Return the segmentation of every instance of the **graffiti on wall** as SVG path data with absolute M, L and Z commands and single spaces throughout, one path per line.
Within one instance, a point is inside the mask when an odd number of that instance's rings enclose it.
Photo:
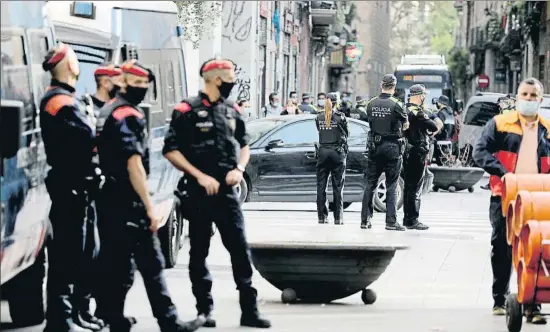
M 236 78 L 236 82 L 235 87 L 233 91 L 234 96 L 237 101 L 242 100 L 250 101 L 251 97 L 250 92 L 251 79 L 244 69 L 234 63 L 234 69 Z
M 250 37 L 252 28 L 252 17 L 250 12 L 245 13 L 245 1 L 224 1 L 222 5 L 222 11 L 224 14 L 224 18 L 223 37 L 231 42 L 233 41 L 242 42 L 246 41 Z

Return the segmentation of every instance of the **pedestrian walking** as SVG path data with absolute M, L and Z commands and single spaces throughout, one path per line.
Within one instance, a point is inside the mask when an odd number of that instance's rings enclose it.
M 487 122 L 474 148 L 473 157 L 477 165 L 490 174 L 490 186 L 491 194 L 489 210 L 491 224 L 493 228 L 491 239 L 491 263 L 493 275 L 492 295 L 494 300 L 493 315 L 506 315 L 505 301 L 508 294 L 512 268 L 512 250 L 506 239 L 506 220 L 502 213 L 502 177 L 508 173 L 523 174 L 528 173 L 550 173 L 550 122 L 538 115 L 543 98 L 543 84 L 535 78 L 529 78 L 520 83 L 517 95 L 516 110 L 495 116 Z M 524 304 L 525 314 L 528 323 L 539 324 L 546 324 L 546 320 L 540 313 L 541 308 L 539 304 L 532 305 Z
M 406 105 L 408 113 L 409 128 L 404 132 L 408 142 L 404 160 L 404 195 L 403 207 L 404 213 L 403 226 L 409 229 L 422 230 L 426 230 L 430 228 L 418 220 L 419 218 L 422 195 L 423 183 L 426 172 L 428 155 L 430 148 L 430 133 L 437 131 L 437 126 L 424 111 L 423 106 L 427 93 L 426 89 L 423 85 L 418 84 L 411 86 L 409 92 L 409 101 Z
M 270 328 L 271 322 L 260 315 L 257 304 L 257 291 L 252 286 L 252 268 L 244 230 L 244 219 L 239 200 L 233 187 L 243 181 L 243 175 L 250 156 L 249 139 L 242 116 L 240 108 L 228 99 L 235 82 L 234 65 L 232 61 L 217 58 L 205 62 L 200 69 L 200 74 L 205 83 L 204 89 L 198 95 L 184 100 L 175 107 L 169 129 L 165 138 L 164 155 L 175 167 L 185 173 L 178 186 L 187 193 L 186 209 L 182 211 L 189 221 L 190 255 L 189 270 L 198 316 L 206 319 L 205 327 L 216 327 L 216 322 L 212 315 L 214 307 L 212 293 L 212 278 L 206 264 L 212 231 L 212 221 L 216 224 L 223 243 L 231 257 L 234 278 L 239 294 L 239 301 L 242 313 L 240 321 L 241 326 L 261 328 Z
M 100 214 L 106 225 L 101 234 L 104 238 L 101 259 L 104 277 L 102 281 L 104 286 L 100 301 L 105 309 L 104 315 L 111 332 L 128 332 L 136 320 L 124 316 L 124 311 L 126 296 L 133 283 L 134 261 L 143 279 L 153 313 L 162 332 L 182 332 L 195 331 L 204 321 L 197 320 L 185 323 L 179 320 L 177 310 L 170 297 L 163 274 L 164 260 L 157 235 L 160 220 L 147 188 L 148 164 L 149 151 L 146 118 L 142 109 L 138 106 L 143 100 L 151 83 L 155 84 L 155 78 L 152 71 L 135 60 L 130 60 L 121 66 L 124 77 L 124 85 L 116 97 L 103 108 L 100 112 L 108 114 L 102 131 L 99 137 L 98 148 L 99 159 L 106 176 L 106 181 L 102 191 L 102 201 L 101 208 L 107 210 Z
M 316 168 L 317 186 L 317 205 L 318 221 L 321 225 L 327 223 L 328 213 L 326 193 L 329 174 L 331 177 L 333 191 L 334 217 L 334 223 L 337 225 L 343 225 L 343 192 L 345 181 L 346 160 L 348 151 L 347 139 L 349 135 L 349 124 L 344 114 L 336 109 L 332 102 L 336 103 L 337 97 L 335 93 L 329 93 L 328 98 L 324 106 L 324 112 L 318 115 L 315 120 L 316 125 L 319 135 L 319 145 L 317 153 L 317 164 Z
M 397 222 L 397 208 L 396 189 L 400 175 L 405 147 L 405 142 L 403 131 L 407 129 L 409 124 L 405 105 L 393 96 L 397 83 L 396 77 L 388 73 L 382 77 L 381 86 L 382 94 L 370 100 L 367 106 L 367 117 L 370 128 L 368 147 L 368 163 L 365 175 L 365 188 L 363 196 L 361 216 L 361 229 L 370 229 L 372 226 L 370 221 L 373 215 L 373 197 L 381 174 L 386 173 L 386 230 L 405 231 L 404 227 Z
M 98 191 L 99 185 L 96 168 L 92 161 L 95 132 L 95 120 L 93 112 L 86 108 L 82 102 L 74 97 L 75 88 L 80 70 L 76 54 L 68 45 L 61 43 L 48 52 L 42 66 L 44 70 L 51 72 L 52 80 L 40 103 L 40 120 L 47 161 L 51 167 L 46 178 L 46 186 L 52 202 L 49 217 L 52 226 L 53 238 L 47 242 L 49 264 L 47 286 L 48 295 L 45 332 L 83 332 L 101 329 L 96 323 L 95 317 L 87 316 L 79 310 L 84 308 L 84 299 L 89 294 L 84 294 L 85 287 L 74 288 L 76 284 L 82 281 L 83 272 L 88 269 L 90 262 L 85 255 L 94 250 L 87 247 L 86 238 L 87 222 L 90 218 L 89 213 L 93 196 Z

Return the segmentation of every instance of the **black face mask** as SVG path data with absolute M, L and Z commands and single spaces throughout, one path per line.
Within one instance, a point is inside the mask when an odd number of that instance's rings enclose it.
M 120 86 L 116 85 L 113 85 L 113 88 L 108 92 L 109 96 L 111 99 L 114 98 L 117 92 L 120 91 Z
M 221 96 L 224 98 L 228 98 L 230 95 L 232 90 L 235 85 L 235 83 L 233 82 L 226 82 L 222 81 L 221 85 L 218 88 L 219 91 Z
M 148 88 L 136 87 L 128 85 L 126 87 L 126 93 L 124 94 L 124 98 L 131 103 L 135 105 L 136 105 L 140 104 L 143 100 L 147 92 Z

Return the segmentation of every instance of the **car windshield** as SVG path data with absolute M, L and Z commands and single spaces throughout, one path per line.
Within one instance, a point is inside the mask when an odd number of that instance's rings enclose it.
M 250 136 L 250 143 L 248 144 L 253 144 L 270 131 L 285 122 L 284 120 L 270 119 L 262 119 L 260 120 L 254 120 L 246 123 L 246 127 L 247 131 Z
M 468 109 L 465 115 L 464 122 L 465 125 L 484 126 L 489 120 L 500 113 L 500 109 L 497 103 L 493 102 L 474 102 Z

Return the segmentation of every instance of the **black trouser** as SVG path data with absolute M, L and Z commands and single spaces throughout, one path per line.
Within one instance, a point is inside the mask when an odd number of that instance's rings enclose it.
M 80 265 L 74 290 L 73 305 L 75 310 L 75 314 L 79 312 L 90 312 L 90 302 L 96 281 L 95 276 L 97 269 L 97 257 L 100 249 L 99 242 L 99 237 L 96 220 L 96 212 L 94 204 L 87 206 L 86 220 L 83 226 L 84 242 L 84 249 L 83 258 Z
M 373 198 L 377 185 L 379 179 L 382 173 L 386 174 L 386 224 L 390 225 L 397 222 L 397 202 L 396 191 L 402 165 L 402 155 L 401 146 L 398 142 L 388 141 L 381 141 L 374 149 L 369 151 L 369 158 L 365 175 L 365 188 L 363 196 L 361 216 L 362 221 L 371 220 L 373 213 Z
M 75 294 L 74 289 L 81 272 L 85 269 L 88 262 L 85 252 L 86 246 L 86 211 L 89 204 L 85 191 L 79 191 L 68 188 L 59 188 L 62 184 L 49 178 L 47 182 L 48 191 L 52 202 L 49 216 L 52 227 L 53 238 L 47 243 L 48 255 L 47 304 L 46 318 L 49 326 L 59 326 L 59 332 L 72 322 L 73 307 L 72 302 Z
M 342 220 L 343 216 L 343 194 L 345 179 L 346 159 L 346 155 L 343 150 L 337 151 L 335 147 L 320 146 L 318 154 L 318 160 L 316 169 L 317 183 L 317 209 L 319 221 L 328 218 L 328 213 L 326 193 L 328 185 L 328 177 L 331 176 L 334 210 L 334 220 Z
M 493 275 L 493 279 L 492 292 L 495 306 L 504 306 L 506 297 L 509 293 L 509 288 L 512 271 L 512 247 L 507 243 L 506 226 L 506 219 L 502 214 L 502 201 L 500 196 L 492 196 L 490 199 L 490 221 L 492 226 L 491 247 L 492 245 L 491 256 L 491 263 Z M 539 310 L 541 305 L 535 305 L 532 309 Z M 527 304 L 526 309 L 531 309 Z
M 165 262 L 161 250 L 157 234 L 147 230 L 150 222 L 143 204 L 133 199 L 123 199 L 130 196 L 123 190 L 114 188 L 110 185 L 105 186 L 101 208 L 109 212 L 108 216 L 102 211 L 101 234 L 103 247 L 101 251 L 102 283 L 103 288 L 99 294 L 101 309 L 101 314 L 111 326 L 125 323 L 124 310 L 126 296 L 133 283 L 135 270 L 134 262 L 142 277 L 153 314 L 161 328 L 169 329 L 174 327 L 178 317 L 176 309 L 168 292 L 163 272 Z
M 207 266 L 206 261 L 209 251 L 212 232 L 212 221 L 216 224 L 223 244 L 230 254 L 234 280 L 240 293 L 240 305 L 243 315 L 256 315 L 258 312 L 256 300 L 257 292 L 252 286 L 252 269 L 249 250 L 245 235 L 244 220 L 240 204 L 233 189 L 221 183 L 218 194 L 214 196 L 206 196 L 204 189 L 193 182 L 190 187 L 186 214 L 189 220 L 190 253 L 189 268 L 190 277 L 192 284 L 192 291 L 196 299 L 196 307 L 199 314 L 210 314 L 213 309 L 213 299 L 211 294 L 212 284 L 212 278 Z
M 404 193 L 403 202 L 404 216 L 403 225 L 407 226 L 411 226 L 417 223 L 421 204 L 423 181 L 426 174 L 426 166 L 427 152 L 418 150 L 417 148 L 412 148 L 405 156 L 403 165 L 404 175 Z

